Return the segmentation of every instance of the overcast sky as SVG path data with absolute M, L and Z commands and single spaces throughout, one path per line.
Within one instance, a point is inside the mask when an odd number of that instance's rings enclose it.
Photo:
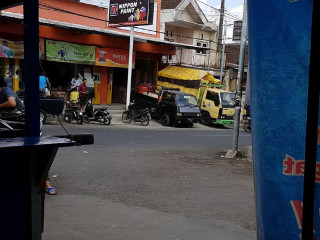
M 233 22 L 238 20 L 242 20 L 243 6 L 244 0 L 225 0 L 225 8 L 226 12 L 225 19 L 227 22 L 227 38 L 226 42 L 232 42 L 233 28 Z M 218 25 L 219 24 L 220 14 L 219 10 L 221 6 L 221 0 L 197 0 L 199 5 L 209 21 L 213 21 L 214 22 Z M 211 6 L 213 8 L 211 8 L 207 6 Z M 206 4 L 204 4 L 200 3 L 202 2 Z

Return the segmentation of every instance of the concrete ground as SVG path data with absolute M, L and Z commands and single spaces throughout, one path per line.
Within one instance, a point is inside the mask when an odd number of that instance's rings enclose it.
M 252 164 L 248 162 L 226 161 L 217 150 L 228 143 L 232 134 L 232 128 L 212 128 L 198 123 L 191 129 L 164 127 L 153 119 L 146 128 L 138 123 L 124 124 L 120 118 L 125 107 L 121 103 L 107 106 L 113 118 L 110 126 L 101 126 L 97 124 L 64 124 L 71 131 L 92 131 L 95 135 L 96 145 L 61 149 L 50 171 L 52 182 L 59 194 L 55 196 L 46 195 L 44 240 L 80 240 L 84 239 L 103 240 L 107 239 L 116 240 L 130 239 L 149 240 L 162 240 L 166 239 L 179 240 L 205 240 L 209 239 L 224 240 L 250 240 L 256 239 L 255 227 Z M 58 134 L 57 119 L 49 119 L 44 132 L 48 134 Z M 203 142 L 186 141 L 195 137 Z M 244 133 L 243 139 L 251 138 L 250 134 Z

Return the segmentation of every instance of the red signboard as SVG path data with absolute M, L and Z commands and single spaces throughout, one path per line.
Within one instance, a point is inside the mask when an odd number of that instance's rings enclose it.
M 128 68 L 129 52 L 128 50 L 117 49 L 109 48 L 96 48 L 96 58 L 95 65 L 113 67 Z M 134 69 L 135 66 L 135 52 L 133 52 L 133 61 L 132 65 Z

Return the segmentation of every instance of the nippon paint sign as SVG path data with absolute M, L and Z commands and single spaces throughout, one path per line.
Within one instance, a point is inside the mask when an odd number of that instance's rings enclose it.
M 148 25 L 152 24 L 153 16 L 153 0 L 138 0 L 140 1 L 134 0 L 110 0 L 109 15 L 109 26 L 112 27 L 125 26 Z

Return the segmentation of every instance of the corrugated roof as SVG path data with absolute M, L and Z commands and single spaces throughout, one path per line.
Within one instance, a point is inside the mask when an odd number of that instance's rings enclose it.
M 169 78 L 185 80 L 206 80 L 210 82 L 211 83 L 220 83 L 220 81 L 214 78 L 208 71 L 195 69 L 179 67 L 177 66 L 168 66 L 162 70 L 158 72 L 158 76 Z

